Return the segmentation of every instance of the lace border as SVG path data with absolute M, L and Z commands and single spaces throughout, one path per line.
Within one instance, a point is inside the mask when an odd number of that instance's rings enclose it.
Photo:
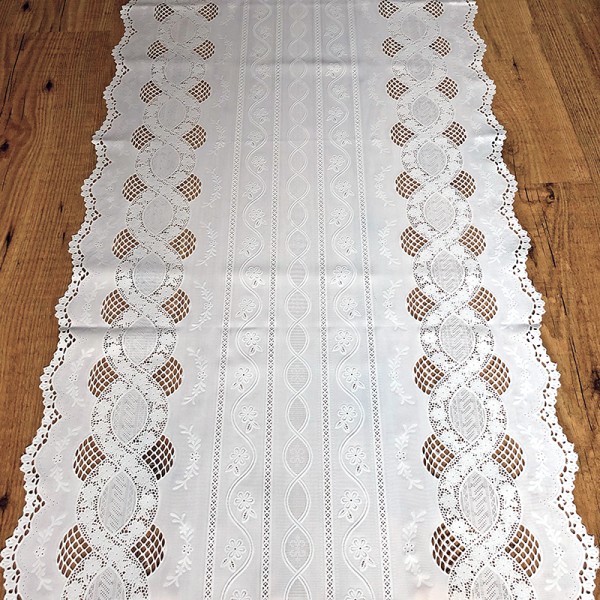
M 600 565 L 598 549 L 593 536 L 588 533 L 576 508 L 573 494 L 578 457 L 573 444 L 567 438 L 558 420 L 556 410 L 557 392 L 560 385 L 560 376 L 556 364 L 551 359 L 542 341 L 541 332 L 542 317 L 545 311 L 545 303 L 541 294 L 536 289 L 527 272 L 526 263 L 531 243 L 529 236 L 518 220 L 514 210 L 514 201 L 518 187 L 516 179 L 509 170 L 502 157 L 502 152 L 506 138 L 506 130 L 499 122 L 493 112 L 492 105 L 496 90 L 496 85 L 483 68 L 483 59 L 487 46 L 475 28 L 474 22 L 478 8 L 476 0 L 467 0 L 470 9 L 464 26 L 477 47 L 473 61 L 470 66 L 485 85 L 487 90 L 480 110 L 496 133 L 492 152 L 487 158 L 495 164 L 499 172 L 506 182 L 506 188 L 503 196 L 504 202 L 499 212 L 506 218 L 509 228 L 519 237 L 519 245 L 515 252 L 515 261 L 511 269 L 518 279 L 525 294 L 532 299 L 533 308 L 529 318 L 529 326 L 527 338 L 534 348 L 536 358 L 548 374 L 548 383 L 544 391 L 544 405 L 540 416 L 548 426 L 552 438 L 564 453 L 565 465 L 560 475 L 561 491 L 557 499 L 558 505 L 566 514 L 570 530 L 580 541 L 584 549 L 585 559 L 579 574 L 582 598 L 593 598 L 596 572 Z
M 90 176 L 85 180 L 81 188 L 85 206 L 85 216 L 80 228 L 70 241 L 69 248 L 72 264 L 72 274 L 70 283 L 64 295 L 60 298 L 55 310 L 59 328 L 58 345 L 50 364 L 44 369 L 40 382 L 44 407 L 42 421 L 31 444 L 27 447 L 21 459 L 21 470 L 24 474 L 25 504 L 22 514 L 12 535 L 7 539 L 0 564 L 4 572 L 4 583 L 6 598 L 17 598 L 20 574 L 16 559 L 16 555 L 19 545 L 28 534 L 31 528 L 33 517 L 45 503 L 38 490 L 39 477 L 35 465 L 37 455 L 49 436 L 51 428 L 63 417 L 55 407 L 56 391 L 53 386 L 53 378 L 65 360 L 66 353 L 76 339 L 71 330 L 71 320 L 68 314 L 68 307 L 77 294 L 82 283 L 89 273 L 84 267 L 84 254 L 81 248 L 81 244 L 91 231 L 93 223 L 100 215 L 96 208 L 96 200 L 92 192 L 92 187 L 101 177 L 105 168 L 110 164 L 103 139 L 119 115 L 113 93 L 129 70 L 124 61 L 123 51 L 136 31 L 133 26 L 129 11 L 138 0 L 130 0 L 121 9 L 120 13 L 124 28 L 124 33 L 120 41 L 112 51 L 116 69 L 115 74 L 103 94 L 106 105 L 107 114 L 103 123 L 93 136 L 92 141 L 96 151 L 96 165 Z

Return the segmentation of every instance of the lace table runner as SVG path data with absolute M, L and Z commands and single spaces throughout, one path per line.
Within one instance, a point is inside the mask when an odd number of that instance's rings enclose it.
M 480 66 L 484 47 L 473 27 L 475 1 L 249 0 L 222 3 L 132 1 L 122 10 L 127 32 L 114 53 L 118 73 L 105 94 L 109 116 L 95 138 L 99 164 L 84 188 L 88 217 L 72 244 L 74 279 L 58 308 L 61 331 L 58 351 L 43 377 L 45 412 L 41 428 L 23 459 L 27 500 L 23 517 L 3 553 L 7 598 L 268 600 L 591 599 L 598 555 L 575 510 L 572 494 L 576 457 L 557 422 L 554 407 L 558 376 L 542 345 L 539 330 L 543 304 L 525 274 L 528 240 L 511 210 L 516 185 L 500 158 L 504 134 L 490 110 L 494 87 Z

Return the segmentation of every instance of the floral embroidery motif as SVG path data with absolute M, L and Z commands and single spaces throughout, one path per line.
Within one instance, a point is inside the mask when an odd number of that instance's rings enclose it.
M 352 391 L 356 391 L 359 389 L 365 389 L 365 385 L 361 380 L 361 373 L 359 369 L 355 367 L 349 366 L 345 366 L 343 373 L 343 377 L 345 381 L 349 384 Z
M 342 287 L 346 284 L 350 276 L 350 270 L 347 266 L 343 265 L 339 265 L 334 268 L 333 273 L 332 279 L 332 283 Z
M 398 462 L 398 474 L 404 478 L 408 484 L 408 489 L 422 489 L 423 487 L 422 481 L 414 477 L 411 465 L 407 461 L 407 451 L 409 444 L 411 435 L 418 429 L 416 424 L 411 425 L 403 425 L 403 433 L 396 437 L 395 441 L 395 445 L 398 451 L 396 455 Z
M 238 416 L 245 427 L 246 432 L 249 433 L 255 429 L 260 428 L 256 420 L 258 413 L 255 407 L 250 405 L 246 405 L 241 408 Z
M 251 297 L 245 297 L 240 300 L 239 305 L 239 309 L 235 316 L 240 317 L 245 320 L 249 319 L 252 315 L 257 307 L 256 302 Z
M 198 319 L 191 325 L 190 329 L 193 331 L 199 331 L 203 329 L 204 324 L 212 319 L 213 299 L 213 292 L 206 287 L 206 283 L 201 284 L 197 283 L 195 287 L 200 290 L 200 296 L 203 302 L 202 309 Z
M 366 598 L 362 590 L 358 589 L 349 589 L 344 599 L 345 600 L 366 600 Z
M 252 257 L 255 252 L 258 249 L 259 243 L 257 239 L 253 237 L 247 237 L 241 242 L 240 247 L 240 253 L 248 257 Z
M 230 456 L 231 461 L 226 468 L 226 472 L 232 472 L 236 475 L 240 474 L 241 470 L 249 459 L 250 455 L 245 447 L 235 447 Z
M 346 330 L 340 330 L 335 336 L 335 343 L 333 347 L 333 352 L 339 352 L 342 354 L 347 354 L 354 341 L 354 338 L 350 331 Z
M 257 352 L 262 352 L 262 348 L 260 344 L 261 343 L 261 339 L 259 334 L 253 331 L 246 331 L 242 336 L 242 340 L 244 344 L 248 349 L 250 355 L 253 355 Z
M 248 212 L 248 217 L 250 221 L 255 228 L 261 228 L 265 223 L 265 214 L 263 210 L 258 208 L 255 208 Z
M 252 287 L 257 287 L 264 284 L 263 275 L 263 270 L 259 267 L 252 266 L 247 268 L 246 273 Z
M 424 586 L 431 586 L 431 576 L 423 571 L 416 551 L 415 542 L 418 531 L 418 525 L 424 522 L 426 513 L 422 511 L 418 513 L 411 512 L 411 520 L 409 524 L 402 529 L 402 535 L 404 542 L 403 547 L 403 551 L 405 555 L 404 562 L 406 571 L 415 576 L 416 580 L 416 585 L 418 588 Z
M 357 253 L 355 246 L 354 239 L 350 236 L 341 236 L 338 240 L 338 247 L 340 251 L 344 254 L 349 255 Z
M 187 444 L 190 452 L 187 465 L 182 479 L 178 479 L 174 487 L 176 490 L 181 488 L 186 489 L 189 481 L 199 474 L 199 464 L 201 457 L 200 451 L 201 445 L 201 438 L 195 434 L 193 430 L 193 426 L 180 426 L 180 431 L 187 439 Z
M 179 515 L 171 513 L 172 522 L 178 526 L 178 532 L 182 542 L 181 551 L 181 557 L 177 563 L 174 575 L 168 575 L 165 582 L 165 587 L 172 585 L 179 588 L 179 580 L 184 574 L 192 570 L 192 564 L 191 555 L 193 551 L 192 541 L 194 536 L 194 530 L 186 521 L 186 514 Z
M 255 518 L 257 517 L 256 513 L 252 507 L 255 501 L 252 495 L 249 491 L 240 491 L 234 500 L 234 504 L 238 510 L 241 514 L 243 523 L 247 521 L 251 518 Z
M 234 382 L 232 385 L 232 389 L 235 389 L 241 392 L 245 391 L 247 387 L 254 379 L 254 374 L 250 367 L 239 367 L 236 371 L 234 377 Z
M 350 547 L 350 550 L 355 560 L 359 561 L 360 570 L 363 571 L 371 567 L 376 567 L 375 563 L 370 555 L 372 548 L 365 538 L 354 538 Z
M 346 433 L 350 431 L 350 427 L 356 418 L 357 414 L 356 410 L 353 406 L 345 404 L 341 406 L 337 413 L 339 419 L 335 426 L 336 429 L 343 429 Z
M 363 449 L 359 446 L 350 446 L 346 452 L 345 456 L 349 463 L 349 464 L 353 466 L 357 475 L 360 475 L 361 473 L 370 471 L 369 467 L 365 464 L 366 455 Z
M 358 492 L 354 490 L 346 490 L 341 499 L 342 508 L 338 514 L 338 518 L 344 518 L 351 522 L 354 520 L 354 514 L 358 509 L 362 501 Z
M 393 393 L 397 395 L 401 404 L 413 404 L 412 396 L 406 392 L 403 383 L 403 364 L 400 358 L 407 354 L 408 348 L 397 349 L 396 347 L 394 356 L 388 360 L 390 382 L 390 386 Z
M 188 354 L 194 358 L 195 366 L 197 370 L 197 378 L 191 393 L 185 396 L 183 404 L 190 404 L 195 405 L 197 398 L 206 392 L 206 384 L 208 375 L 207 370 L 208 362 L 201 350 L 196 350 L 188 347 Z
M 357 301 L 353 298 L 349 296 L 345 296 L 340 299 L 340 309 L 346 314 L 348 318 L 352 319 L 356 317 L 360 317 L 361 313 L 357 309 L 358 305 Z
M 242 559 L 243 556 L 246 552 L 246 547 L 241 539 L 235 539 L 231 538 L 225 547 L 225 557 L 220 565 L 227 568 L 232 572 L 235 571 L 237 562 Z

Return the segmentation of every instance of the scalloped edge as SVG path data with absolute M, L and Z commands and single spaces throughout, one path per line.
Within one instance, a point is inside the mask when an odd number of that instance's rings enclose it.
M 0 554 L 2 558 L 0 565 L 4 573 L 4 587 L 6 600 L 20 598 L 18 590 L 21 573 L 16 560 L 16 555 L 19 545 L 30 532 L 34 516 L 45 503 L 38 491 L 40 476 L 35 469 L 35 463 L 38 452 L 47 440 L 52 426 L 62 418 L 61 414 L 56 410 L 55 401 L 57 393 L 53 386 L 53 378 L 64 362 L 67 351 L 76 340 L 70 329 L 72 323 L 68 313 L 68 308 L 88 273 L 84 266 L 84 254 L 81 248 L 82 241 L 89 235 L 93 224 L 100 215 L 96 208 L 96 200 L 92 192 L 92 187 L 101 177 L 105 168 L 110 164 L 103 139 L 119 115 L 113 93 L 129 70 L 125 64 L 122 52 L 136 31 L 133 26 L 129 11 L 138 0 L 131 0 L 119 9 L 124 28 L 124 33 L 119 42 L 111 52 L 115 63 L 115 74 L 103 94 L 106 106 L 106 116 L 101 126 L 91 138 L 96 151 L 96 165 L 91 174 L 83 183 L 81 191 L 85 206 L 85 214 L 84 219 L 78 231 L 72 238 L 69 244 L 72 266 L 71 281 L 65 293 L 59 300 L 55 308 L 55 315 L 58 322 L 59 332 L 57 348 L 50 363 L 44 370 L 40 379 L 44 408 L 41 424 L 31 443 L 26 449 L 21 459 L 21 470 L 24 474 L 25 502 L 24 508 L 13 533 L 6 541 L 5 546 Z
M 520 223 L 514 210 L 514 203 L 518 186 L 515 176 L 510 171 L 502 156 L 502 152 L 506 138 L 506 131 L 495 116 L 492 105 L 496 90 L 496 85 L 484 69 L 483 60 L 487 46 L 475 27 L 474 21 L 478 10 L 477 0 L 466 0 L 469 10 L 464 27 L 477 46 L 471 67 L 486 87 L 483 103 L 479 110 L 486 118 L 488 123 L 496 132 L 496 137 L 492 145 L 492 152 L 487 158 L 496 165 L 500 174 L 506 180 L 506 188 L 503 193 L 503 204 L 499 211 L 506 219 L 508 226 L 518 237 L 519 245 L 514 254 L 513 272 L 519 281 L 523 292 L 532 299 L 533 305 L 529 318 L 529 327 L 526 337 L 534 349 L 536 358 L 546 371 L 548 376 L 548 382 L 543 392 L 544 402 L 540 416 L 549 428 L 551 437 L 564 453 L 564 467 L 560 475 L 561 491 L 556 499 L 558 505 L 566 514 L 570 531 L 579 539 L 584 551 L 584 560 L 579 576 L 581 585 L 580 598 L 594 598 L 596 572 L 600 565 L 598 548 L 592 535 L 588 533 L 576 509 L 573 492 L 575 483 L 575 474 L 578 469 L 578 457 L 573 444 L 568 440 L 558 419 L 556 410 L 557 392 L 560 385 L 560 375 L 556 364 L 551 359 L 541 337 L 541 329 L 542 317 L 545 311 L 545 302 L 540 292 L 536 290 L 527 270 L 526 263 L 531 245 L 530 237 Z

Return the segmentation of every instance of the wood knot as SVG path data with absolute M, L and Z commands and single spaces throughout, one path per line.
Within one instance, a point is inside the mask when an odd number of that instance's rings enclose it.
M 0 510 L 4 511 L 5 510 L 7 506 L 9 501 L 9 497 L 8 494 L 4 494 L 1 498 L 0 496 Z
M 0 146 L 0 153 L 4 153 L 8 151 L 9 147 L 9 143 L 6 139 Z
M 30 10 L 30 3 L 27 1 L 23 3 L 21 7 L 22 11 L 25 12 Z
M 54 86 L 53 81 L 49 79 L 45 85 L 44 88 L 45 86 L 46 91 L 48 91 L 48 92 L 52 90 Z

